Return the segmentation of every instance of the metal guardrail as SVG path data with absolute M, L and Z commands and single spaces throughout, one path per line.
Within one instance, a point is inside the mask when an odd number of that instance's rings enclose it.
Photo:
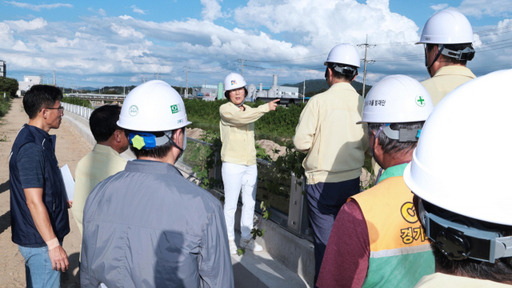
M 310 238 L 309 223 L 307 216 L 307 208 L 304 192 L 304 179 L 299 181 L 292 172 L 289 186 L 281 188 L 289 190 L 288 207 L 287 211 L 282 211 L 270 207 L 270 219 L 285 229 L 298 236 L 304 238 Z M 77 105 L 61 102 L 66 112 L 73 113 L 88 120 L 93 110 L 93 109 Z M 182 160 L 186 157 L 182 157 L 176 165 L 183 173 L 188 175 L 187 179 L 197 184 L 201 184 L 201 181 L 193 170 L 191 166 Z M 209 173 L 209 177 L 213 178 L 221 183 L 221 170 L 220 155 L 216 155 L 218 163 Z M 275 163 L 258 158 L 257 161 L 259 174 L 265 169 L 270 169 Z M 212 146 L 209 142 L 187 137 L 190 144 L 194 143 L 199 145 Z M 257 199 L 256 209 L 259 210 L 259 204 L 262 199 Z M 187 153 L 191 147 L 184 152 Z M 219 192 L 223 194 L 222 188 Z
M 82 106 L 72 104 L 63 102 L 61 103 L 65 110 L 65 111 L 73 113 L 79 115 L 79 116 L 84 118 L 87 120 L 89 120 L 91 114 L 93 110 L 93 109 Z
M 103 94 L 83 93 L 67 93 L 66 96 L 68 97 L 72 97 L 84 99 L 89 100 L 96 100 L 115 101 L 124 101 L 126 95 L 112 94 Z
M 288 205 L 279 209 L 274 206 L 275 204 L 270 201 L 270 220 L 279 225 L 286 230 L 302 238 L 310 238 L 311 234 L 309 226 L 307 207 L 304 193 L 305 181 L 303 177 L 300 181 L 292 172 L 289 184 L 284 187 L 281 185 L 284 190 L 289 191 L 289 195 L 286 199 Z M 256 203 L 256 210 L 261 213 L 260 204 L 263 200 L 261 195 L 265 193 L 266 189 L 262 182 L 269 180 L 259 177 L 267 173 L 273 173 L 264 170 L 271 170 L 275 164 L 269 161 L 257 158 L 258 172 L 258 187 Z M 222 181 L 220 155 L 216 155 L 216 164 L 209 173 L 209 177 L 221 183 Z M 195 143 L 201 145 L 212 147 L 213 145 L 207 142 L 187 137 L 189 144 Z M 200 183 L 200 181 L 194 173 L 194 177 L 196 183 Z M 222 186 L 220 186 L 221 192 L 223 195 Z M 280 196 L 274 194 L 275 198 Z M 192 148 L 190 144 L 188 147 Z M 283 198 L 281 194 L 281 200 Z

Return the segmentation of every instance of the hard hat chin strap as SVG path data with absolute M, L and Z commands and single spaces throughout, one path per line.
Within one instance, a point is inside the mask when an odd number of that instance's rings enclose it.
M 375 153 L 374 152 L 376 142 L 377 144 L 378 138 L 379 136 L 382 131 L 386 125 L 390 125 L 388 124 L 383 124 L 385 125 L 380 126 L 378 131 L 375 133 L 374 140 L 372 144 L 371 151 L 371 157 L 374 157 Z
M 357 75 L 357 69 L 353 68 L 354 67 L 345 66 L 334 63 L 330 63 L 330 68 L 340 73 L 346 77 L 348 78 L 352 78 Z
M 445 47 L 441 52 L 444 55 L 448 57 L 455 58 L 456 60 L 463 61 L 468 61 L 472 60 L 475 54 L 475 50 L 471 47 L 467 47 L 462 50 L 451 50 Z
M 434 59 L 430 65 L 429 64 L 428 66 L 426 54 L 425 57 L 425 65 L 426 65 L 429 72 L 433 64 L 437 61 L 441 54 L 448 57 L 453 58 L 459 61 L 469 61 L 473 59 L 475 54 L 475 50 L 474 49 L 470 47 L 466 47 L 462 50 L 453 50 L 446 48 L 444 44 L 439 44 L 438 47 L 438 52 Z M 427 50 L 425 48 L 425 54 Z
M 466 225 L 448 220 L 438 216 L 425 210 L 423 200 L 418 201 L 419 218 L 425 230 L 426 235 L 432 240 L 434 244 L 445 256 L 451 260 L 463 260 L 468 258 L 491 263 L 495 263 L 495 260 L 501 258 L 512 257 L 512 236 L 504 237 L 500 232 L 479 229 Z
M 164 134 L 168 137 L 168 141 L 180 151 L 180 154 L 176 157 L 176 161 L 183 155 L 185 148 L 186 150 L 187 139 L 186 134 L 186 130 L 185 128 L 181 128 L 179 129 L 183 129 L 183 147 L 179 147 L 172 139 L 172 135 L 173 135 L 172 131 L 168 131 Z
M 428 65 L 427 60 L 426 54 L 425 57 L 425 65 L 427 66 L 427 70 L 430 71 L 430 70 L 434 63 L 435 63 L 442 53 L 442 52 L 445 48 L 446 47 L 442 44 L 438 45 L 438 52 L 435 57 L 433 61 L 432 61 L 430 65 Z M 425 53 L 427 53 L 427 49 L 425 49 Z
M 386 124 L 384 128 L 382 130 L 387 137 L 394 140 L 398 140 L 398 142 L 417 142 L 421 133 L 421 129 L 411 129 L 401 128 L 398 130 L 393 130 L 390 126 L 390 124 Z

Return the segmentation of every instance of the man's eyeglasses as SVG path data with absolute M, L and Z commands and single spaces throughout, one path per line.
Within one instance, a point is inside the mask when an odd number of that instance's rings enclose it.
M 59 111 L 59 112 L 64 110 L 64 107 L 62 106 L 58 106 L 60 107 L 54 108 L 48 107 L 44 109 L 50 109 L 51 110 L 58 109 Z

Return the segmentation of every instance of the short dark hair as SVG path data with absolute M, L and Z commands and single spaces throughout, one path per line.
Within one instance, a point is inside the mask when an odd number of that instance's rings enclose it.
M 400 142 L 397 140 L 390 138 L 381 131 L 379 134 L 378 139 L 379 143 L 382 147 L 384 153 L 397 153 L 402 151 L 406 151 L 413 150 L 417 146 L 417 142 Z M 424 121 L 418 121 L 420 122 L 396 123 L 391 123 L 390 128 L 394 130 L 407 129 L 420 129 L 423 127 Z M 375 133 L 379 130 L 381 126 L 386 125 L 383 123 L 368 123 L 368 129 Z
M 512 271 L 511 258 L 504 258 L 496 259 L 494 263 L 485 262 L 472 259 L 456 260 L 451 260 L 446 257 L 447 256 L 434 245 L 432 245 L 436 266 L 437 269 L 444 273 L 463 276 L 467 277 L 485 279 L 497 282 L 501 282 L 512 283 Z
M 53 86 L 47 85 L 34 85 L 26 92 L 23 98 L 23 103 L 24 109 L 30 119 L 35 118 L 40 110 L 45 107 L 50 107 L 54 105 L 56 101 L 60 101 L 63 97 L 62 92 L 59 88 Z
M 130 144 L 129 146 L 131 150 L 135 155 L 138 158 L 142 156 L 142 157 L 163 158 L 167 155 L 171 148 L 173 144 L 170 141 L 163 145 L 158 146 L 151 149 L 138 149 L 134 147 L 130 140 Z M 165 135 L 165 133 L 163 132 L 143 132 L 145 133 L 149 133 L 155 135 L 155 137 L 161 137 Z M 125 130 L 125 133 L 128 138 L 130 133 L 137 133 L 137 131 L 135 131 Z M 173 134 L 177 130 L 172 130 Z M 185 128 L 181 128 L 179 129 L 183 129 Z
M 108 140 L 113 134 L 117 129 L 121 129 L 116 124 L 119 118 L 121 107 L 117 105 L 105 105 L 95 109 L 92 113 L 89 120 L 89 125 L 92 133 L 94 137 L 97 142 L 103 142 Z

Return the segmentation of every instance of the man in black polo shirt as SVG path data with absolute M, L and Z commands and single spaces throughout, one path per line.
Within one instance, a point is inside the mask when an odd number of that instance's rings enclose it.
M 67 271 L 69 264 L 67 254 L 61 245 L 64 237 L 70 230 L 69 223 L 67 198 L 63 181 L 55 154 L 55 135 L 48 135 L 49 129 L 58 129 L 61 123 L 63 114 L 63 107 L 61 106 L 62 92 L 56 87 L 44 85 L 34 85 L 25 95 L 23 99 L 24 108 L 29 117 L 29 121 L 21 129 L 12 147 L 9 163 L 11 196 L 10 200 L 12 235 L 12 241 L 18 245 L 20 252 L 25 259 L 27 287 L 60 287 L 60 271 Z

